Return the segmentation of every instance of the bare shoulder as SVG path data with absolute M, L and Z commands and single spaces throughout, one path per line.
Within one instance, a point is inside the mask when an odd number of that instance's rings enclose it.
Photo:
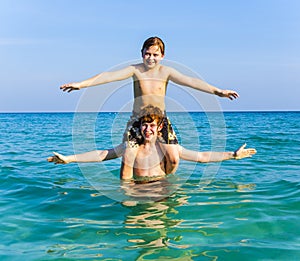
M 139 71 L 143 69 L 144 69 L 143 63 L 139 63 L 135 64 L 132 64 L 128 66 L 130 67 L 134 70 L 139 70 Z
M 172 67 L 164 65 L 160 65 L 159 71 L 161 75 L 162 75 L 167 79 L 173 78 L 172 77 L 175 73 L 176 75 L 176 70 Z
M 169 66 L 163 65 L 161 63 L 160 67 L 160 71 L 161 70 L 165 72 L 169 72 L 173 70 L 175 68 L 173 68 Z
M 164 72 L 166 74 L 170 75 L 170 76 L 178 73 L 178 71 L 174 68 L 169 66 L 161 65 L 161 69 L 163 73 Z

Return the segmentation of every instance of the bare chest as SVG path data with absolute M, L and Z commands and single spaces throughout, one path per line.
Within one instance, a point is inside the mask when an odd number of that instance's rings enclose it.
M 156 71 L 145 72 L 141 71 L 137 71 L 135 75 L 134 76 L 134 90 L 136 94 L 145 95 L 152 95 L 150 94 L 159 95 L 165 95 L 166 91 L 167 81 L 168 83 L 168 77 L 165 71 L 163 70 L 158 70 Z
M 166 94 L 166 90 L 167 82 L 163 80 L 159 79 L 136 79 L 134 82 L 134 92 L 136 96 L 149 95 L 156 95 L 163 96 Z
M 134 166 L 137 169 L 141 169 L 149 171 L 153 171 L 155 169 L 161 169 L 161 164 L 163 164 L 164 160 L 164 156 L 160 149 L 156 148 L 158 147 L 154 147 L 150 150 L 146 150 L 140 149 L 135 161 Z

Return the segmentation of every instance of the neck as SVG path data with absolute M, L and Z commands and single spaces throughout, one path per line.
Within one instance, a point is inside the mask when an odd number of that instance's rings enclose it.
M 145 70 L 145 72 L 157 71 L 160 67 L 162 65 L 159 64 L 152 68 L 147 67 L 144 63 L 143 65 Z
M 156 140 L 145 140 L 142 145 L 146 148 L 146 147 L 150 147 L 155 146 L 156 142 Z

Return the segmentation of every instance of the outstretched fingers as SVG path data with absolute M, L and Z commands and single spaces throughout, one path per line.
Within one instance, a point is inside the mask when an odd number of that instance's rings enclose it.
M 248 148 L 250 149 L 247 149 L 247 152 L 249 156 L 250 157 L 258 152 L 254 149 L 252 148 Z
M 79 90 L 80 89 L 77 85 L 76 87 L 76 84 L 79 85 L 76 83 L 70 83 L 66 84 L 62 85 L 61 84 L 60 89 L 64 91 L 62 92 L 68 92 L 68 93 L 75 90 Z
M 48 158 L 47 161 L 50 162 L 54 162 L 56 164 L 65 164 L 67 163 L 64 158 L 65 158 L 64 156 L 56 152 L 53 152 L 54 156 Z
M 234 91 L 229 91 L 228 98 L 231 100 L 235 99 L 239 97 L 238 93 Z
M 246 143 L 244 144 L 234 152 L 235 158 L 236 159 L 240 159 L 248 157 L 253 157 L 251 156 L 257 153 L 256 149 L 252 148 L 245 149 L 245 148 L 247 144 Z

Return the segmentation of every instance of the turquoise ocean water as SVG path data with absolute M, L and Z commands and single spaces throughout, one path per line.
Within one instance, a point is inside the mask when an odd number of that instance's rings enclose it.
M 88 150 L 107 148 L 120 142 L 123 130 L 129 115 L 118 115 L 114 113 L 84 114 L 74 117 L 73 113 L 38 113 L 0 114 L 1 135 L 0 140 L 0 191 L 0 260 L 244 260 L 300 260 L 300 113 L 296 112 L 228 112 L 221 116 L 215 114 L 191 113 L 188 122 L 185 114 L 169 113 L 183 146 L 193 149 L 210 150 L 212 143 L 218 149 L 234 150 L 245 142 L 251 147 L 255 147 L 258 153 L 250 159 L 226 161 L 221 164 L 198 164 L 182 162 L 177 173 L 164 182 L 130 187 L 121 185 L 118 179 L 120 159 L 104 163 L 56 165 L 47 162 L 46 158 L 56 151 L 66 154 Z

